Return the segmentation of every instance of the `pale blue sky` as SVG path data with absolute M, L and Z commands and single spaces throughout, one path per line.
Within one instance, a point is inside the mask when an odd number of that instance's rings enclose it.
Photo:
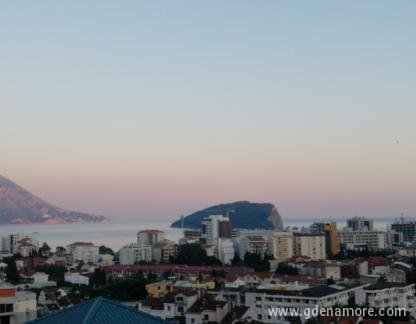
M 401 212 L 416 217 L 416 129 L 416 63 L 416 1 L 312 1 L 306 2 L 282 1 L 10 1 L 1 3 L 0 18 L 0 172 L 49 200 L 64 207 L 122 216 L 141 215 L 167 218 L 218 202 L 243 199 L 274 202 L 285 217 L 342 217 L 354 215 L 394 217 Z

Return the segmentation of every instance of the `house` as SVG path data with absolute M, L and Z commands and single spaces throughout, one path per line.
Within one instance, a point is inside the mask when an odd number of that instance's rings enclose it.
M 49 281 L 49 275 L 45 273 L 41 272 L 35 272 L 35 273 L 30 276 L 30 277 L 32 280 L 32 284 L 30 284 L 30 287 L 33 288 L 40 288 L 52 286 L 56 286 L 58 284 L 54 281 Z
M 176 294 L 172 292 L 167 293 L 165 296 L 158 298 L 148 296 L 144 301 L 138 304 L 138 309 L 149 314 L 168 320 L 172 320 L 176 318 L 182 318 L 185 316 L 185 312 L 198 300 L 198 292 L 190 290 L 185 290 L 187 291 L 182 291 Z
M 165 281 L 161 281 L 153 283 L 147 284 L 145 287 L 147 292 L 150 297 L 161 297 L 166 295 L 167 293 L 172 291 L 172 283 L 164 280 Z
M 88 285 L 89 283 L 89 277 L 81 274 L 77 272 L 66 272 L 64 276 L 65 283 L 66 282 L 68 282 L 73 284 L 84 285 Z
M 152 324 L 167 323 L 166 321 L 142 312 L 135 309 L 109 300 L 101 297 L 98 297 L 85 302 L 51 314 L 29 322 L 27 323 L 38 324 L 53 324 L 57 323 L 66 324 L 87 324 L 98 323 L 102 324 L 125 323 L 133 323 Z
M 186 324 L 191 324 L 214 323 L 221 323 L 226 316 L 230 309 L 230 306 L 228 302 L 224 300 L 216 300 L 215 296 L 206 294 L 202 296 L 186 311 L 185 316 L 186 320 Z

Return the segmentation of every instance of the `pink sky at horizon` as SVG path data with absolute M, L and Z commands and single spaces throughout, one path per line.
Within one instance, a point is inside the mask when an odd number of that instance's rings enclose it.
M 215 204 L 240 200 L 274 203 L 284 219 L 366 217 L 395 218 L 402 214 L 416 218 L 416 78 L 415 67 L 416 47 L 415 2 L 394 2 L 390 1 L 337 3 L 317 0 L 311 3 L 218 1 L 186 3 L 170 2 L 60 2 L 47 0 L 40 2 L 7 2 L 0 12 L 0 37 L 3 43 L 0 53 L 0 173 L 48 202 L 64 208 L 101 214 L 111 217 L 133 217 L 171 219 Z

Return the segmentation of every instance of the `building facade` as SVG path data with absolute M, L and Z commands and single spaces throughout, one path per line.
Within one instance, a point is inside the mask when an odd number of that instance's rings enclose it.
M 359 250 L 366 249 L 375 251 L 387 248 L 387 241 L 386 232 L 380 231 L 356 231 L 344 230 L 339 232 L 338 233 L 339 237 L 339 241 L 343 248 L 349 250 Z
M 138 245 L 141 247 L 147 247 L 151 246 L 156 243 L 165 241 L 165 232 L 158 230 L 154 229 L 150 229 L 148 230 L 143 230 L 138 232 L 137 241 Z
M 152 247 L 150 246 L 144 247 L 141 245 L 134 243 L 130 244 L 122 247 L 119 251 L 119 261 L 121 265 L 133 265 L 139 263 L 140 261 L 151 262 L 152 260 Z
M 290 258 L 294 255 L 293 247 L 294 247 L 293 237 L 293 233 L 289 232 L 276 232 L 272 234 L 271 248 L 271 252 L 277 262 L 282 262 Z
M 85 263 L 91 262 L 95 262 L 99 256 L 99 247 L 94 245 L 93 243 L 87 242 L 77 242 L 69 245 L 68 244 L 67 251 L 71 254 L 73 262 L 80 261 L 81 261 Z
M 321 233 L 294 233 L 294 255 L 299 256 L 305 256 L 309 257 L 313 260 L 322 260 L 326 259 L 326 251 L 325 234 Z

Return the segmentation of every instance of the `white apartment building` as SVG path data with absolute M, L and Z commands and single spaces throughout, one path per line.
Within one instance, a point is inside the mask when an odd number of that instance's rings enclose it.
M 119 251 L 119 260 L 120 264 L 125 265 L 133 265 L 141 261 L 150 262 L 152 261 L 152 247 L 150 246 L 144 247 L 141 245 L 134 243 L 130 244 L 122 247 Z
M 294 243 L 293 240 L 293 233 L 289 232 L 274 232 L 271 238 L 271 252 L 275 258 L 276 262 L 282 262 L 292 257 L 294 253 L 293 248 Z
M 322 260 L 326 259 L 326 251 L 325 234 L 317 233 L 294 233 L 294 255 L 299 256 L 305 256 L 309 257 L 313 260 Z
M 358 250 L 366 248 L 370 250 L 377 250 L 384 249 L 387 247 L 386 240 L 387 242 L 386 232 L 374 230 L 372 231 L 363 230 L 365 231 L 356 231 L 344 230 L 338 232 L 338 236 L 340 244 L 345 248 L 349 250 Z
M 205 239 L 207 243 L 216 244 L 218 238 L 231 238 L 231 226 L 229 221 L 229 217 L 220 215 L 211 215 L 202 221 L 202 235 L 201 237 Z
M 266 253 L 267 253 L 268 249 L 268 238 L 260 235 L 245 235 L 247 236 L 242 236 L 239 238 L 238 249 L 238 254 L 241 259 L 244 259 L 245 254 L 248 252 L 260 255 L 263 258 Z
M 415 284 L 386 283 L 381 283 L 365 287 L 364 290 L 366 300 L 369 306 L 377 308 L 391 308 L 395 307 L 404 308 L 408 311 L 413 318 L 415 317 L 416 313 L 415 306 L 416 308 L 415 297 Z
M 67 246 L 67 250 L 69 254 L 71 254 L 73 262 L 80 261 L 84 262 L 85 263 L 92 262 L 96 262 L 99 256 L 99 247 L 94 245 L 93 243 L 87 242 L 76 242 Z
M 9 284 L 3 281 L 0 281 L 0 323 L 18 324 L 33 320 L 37 318 L 37 312 L 36 293 L 32 292 L 24 291 L 18 291 L 15 286 Z
M 298 308 L 303 314 L 305 309 L 312 309 L 318 306 L 318 308 L 328 308 L 337 305 L 343 306 L 353 303 L 357 305 L 363 304 L 365 300 L 362 285 L 353 285 L 349 286 L 338 284 L 327 286 L 321 286 L 309 288 L 301 290 L 273 290 L 253 289 L 246 292 L 245 299 L 245 304 L 249 309 L 245 317 L 249 322 L 254 321 L 259 321 L 263 323 L 287 323 L 292 319 L 288 317 L 283 317 L 269 316 L 268 308 Z M 301 321 L 305 322 L 305 318 L 301 318 Z
M 151 246 L 156 243 L 165 241 L 165 232 L 159 230 L 153 229 L 150 229 L 146 230 L 138 231 L 137 242 L 140 247 L 147 247 Z

